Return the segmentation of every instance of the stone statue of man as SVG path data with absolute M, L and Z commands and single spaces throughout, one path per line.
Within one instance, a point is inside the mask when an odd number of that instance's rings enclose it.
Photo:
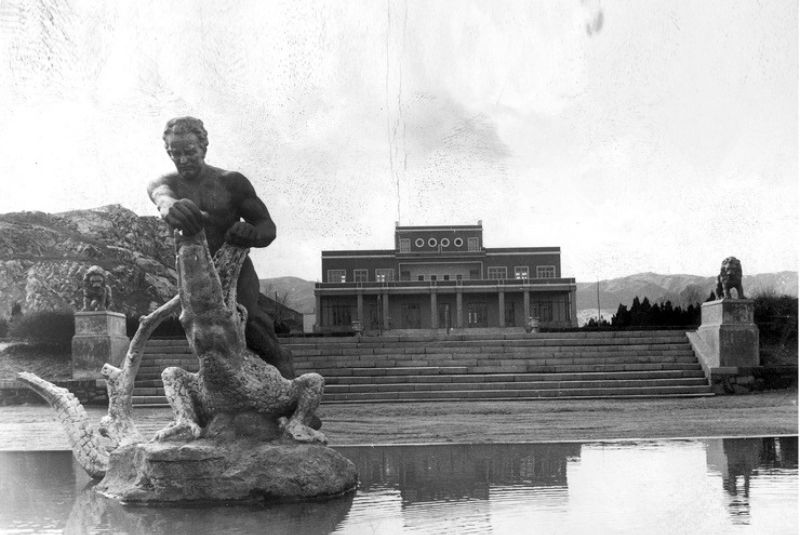
M 208 145 L 208 136 L 201 120 L 193 117 L 178 117 L 168 121 L 163 135 L 166 151 L 178 171 L 153 180 L 148 187 L 148 194 L 158 209 L 160 215 L 171 227 L 179 229 L 184 235 L 191 236 L 204 229 L 212 256 L 225 242 L 242 247 L 266 247 L 276 238 L 276 227 L 264 203 L 257 195 L 250 181 L 240 173 L 211 166 L 204 162 Z M 285 378 L 292 379 L 294 374 L 290 352 L 278 344 L 272 320 L 258 305 L 259 280 L 249 256 L 242 267 L 238 283 L 238 302 L 247 309 L 246 339 L 248 347 L 268 363 L 276 367 Z

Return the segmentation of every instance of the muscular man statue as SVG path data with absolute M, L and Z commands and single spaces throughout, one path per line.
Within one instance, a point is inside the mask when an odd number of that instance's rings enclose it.
M 148 193 L 163 219 L 171 226 L 190 236 L 204 229 L 212 256 L 225 242 L 242 247 L 266 247 L 276 238 L 276 228 L 265 205 L 258 196 L 249 180 L 241 174 L 214 167 L 204 163 L 208 142 L 207 133 L 201 120 L 191 117 L 180 117 L 169 120 L 163 135 L 166 151 L 178 171 L 161 177 L 149 183 Z M 247 258 L 242 268 L 238 283 L 238 302 L 247 309 L 246 339 L 248 347 L 268 363 L 276 367 L 286 379 L 295 378 L 290 352 L 278 344 L 272 319 L 258 306 L 259 281 L 251 260 Z

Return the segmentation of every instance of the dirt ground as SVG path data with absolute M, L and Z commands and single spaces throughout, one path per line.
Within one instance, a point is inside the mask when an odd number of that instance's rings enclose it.
M 318 412 L 323 421 L 323 429 L 331 446 L 442 443 L 494 443 L 588 441 L 622 439 L 681 438 L 715 436 L 772 436 L 798 433 L 797 391 L 791 390 L 736 396 L 721 396 L 701 398 L 591 400 L 547 400 L 496 402 L 449 402 L 350 404 L 324 404 Z M 0 407 L 0 450 L 52 450 L 69 449 L 65 434 L 55 420 L 53 411 L 46 405 Z M 145 436 L 151 436 L 170 420 L 170 409 L 136 409 L 136 421 Z M 107 412 L 102 408 L 89 408 L 92 421 L 98 421 Z

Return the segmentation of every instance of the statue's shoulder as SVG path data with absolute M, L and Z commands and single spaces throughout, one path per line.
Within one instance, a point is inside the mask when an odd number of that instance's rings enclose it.
M 249 179 L 245 177 L 242 173 L 235 171 L 220 170 L 219 179 L 229 191 L 247 194 L 253 190 L 253 186 Z

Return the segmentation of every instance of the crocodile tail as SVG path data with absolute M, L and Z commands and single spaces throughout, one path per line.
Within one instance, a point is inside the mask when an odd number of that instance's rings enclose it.
M 56 411 L 58 419 L 65 430 L 75 458 L 84 470 L 93 478 L 102 478 L 107 470 L 109 459 L 108 449 L 102 444 L 104 440 L 97 431 L 96 427 L 90 423 L 88 415 L 79 400 L 65 388 L 59 387 L 28 372 L 20 372 L 17 376 L 20 381 L 44 399 Z

